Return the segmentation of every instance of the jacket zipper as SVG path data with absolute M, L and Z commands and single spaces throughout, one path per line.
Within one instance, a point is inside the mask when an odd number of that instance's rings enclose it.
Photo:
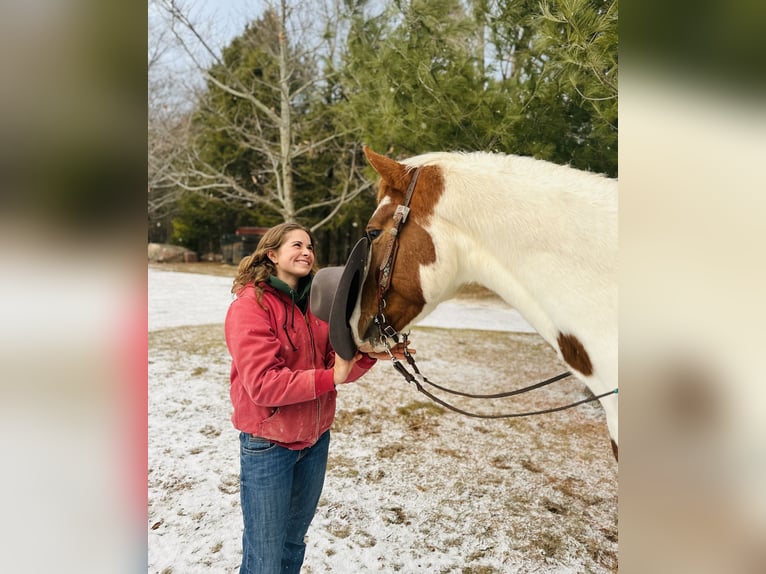
M 310 338 L 311 353 L 312 359 L 312 365 L 316 370 L 316 362 L 314 338 L 308 313 L 303 317 L 306 323 Z M 317 410 L 317 415 L 315 432 L 315 436 L 318 440 L 319 431 L 321 427 L 321 401 L 318 396 L 316 400 Z

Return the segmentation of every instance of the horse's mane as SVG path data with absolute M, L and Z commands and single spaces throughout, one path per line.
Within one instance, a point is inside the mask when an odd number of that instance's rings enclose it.
M 519 174 L 539 175 L 544 172 L 551 173 L 557 173 L 561 176 L 577 177 L 577 173 L 586 178 L 611 179 L 602 174 L 577 169 L 567 165 L 563 165 L 531 157 L 511 154 L 476 151 L 471 152 L 459 151 L 448 152 L 440 151 L 426 153 L 403 160 L 402 163 L 412 168 L 430 165 L 437 165 L 447 169 L 474 170 L 482 172 L 500 172 L 507 171 Z
M 410 168 L 429 166 L 438 166 L 446 176 L 452 175 L 456 181 L 482 181 L 489 177 L 500 177 L 503 181 L 520 180 L 529 182 L 536 181 L 545 185 L 552 183 L 554 188 L 564 188 L 570 191 L 580 192 L 605 198 L 613 197 L 617 190 L 617 180 L 604 175 L 577 169 L 572 167 L 530 157 L 511 154 L 484 152 L 483 151 L 469 152 L 458 151 L 452 152 L 441 151 L 422 154 L 401 161 Z

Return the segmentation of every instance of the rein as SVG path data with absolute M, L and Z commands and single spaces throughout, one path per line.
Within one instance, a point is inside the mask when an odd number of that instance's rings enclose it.
M 378 313 L 373 319 L 380 333 L 380 339 L 384 345 L 395 369 L 404 377 L 406 381 L 415 385 L 417 390 L 433 401 L 452 411 L 471 417 L 489 419 L 512 418 L 551 413 L 561 411 L 617 393 L 617 389 L 561 406 L 535 411 L 493 415 L 474 413 L 460 409 L 437 397 L 423 387 L 423 383 L 450 394 L 479 399 L 491 399 L 509 397 L 540 388 L 573 375 L 568 371 L 535 384 L 511 391 L 493 394 L 473 394 L 452 390 L 434 383 L 421 374 L 412 356 L 407 349 L 408 334 L 400 334 L 388 321 L 384 313 L 386 302 L 385 296 L 390 286 L 391 274 L 398 250 L 398 240 L 401 229 L 406 221 L 410 211 L 409 207 L 420 172 L 420 168 L 416 168 L 407 189 L 403 203 L 397 207 L 393 217 L 394 222 L 386 248 L 385 255 L 379 269 L 379 277 L 377 297 Z M 402 336 L 405 358 L 415 373 L 410 372 L 405 365 L 394 356 L 388 342 L 388 338 L 398 342 Z
M 486 399 L 502 398 L 517 395 L 543 387 L 573 375 L 568 371 L 540 382 L 516 390 L 493 394 L 473 394 L 452 390 L 432 382 L 425 377 L 419 370 L 413 357 L 407 349 L 407 334 L 402 334 L 405 358 L 415 373 L 410 372 L 405 365 L 394 356 L 386 339 L 384 339 L 385 346 L 394 367 L 403 376 L 407 382 L 414 384 L 417 390 L 433 401 L 452 411 L 471 417 L 489 419 L 514 418 L 551 413 L 566 410 L 619 392 L 617 388 L 599 395 L 593 396 L 565 405 L 541 410 L 503 414 L 492 415 L 469 412 L 459 408 L 437 397 L 423 387 L 422 382 L 442 391 L 452 394 L 471 398 Z

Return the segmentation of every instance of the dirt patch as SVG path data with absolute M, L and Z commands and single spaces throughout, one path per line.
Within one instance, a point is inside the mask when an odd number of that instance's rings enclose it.
M 149 262 L 147 267 L 159 270 L 166 271 L 190 273 L 229 277 L 233 279 L 236 274 L 237 266 L 225 263 L 215 262 L 171 262 L 163 263 Z

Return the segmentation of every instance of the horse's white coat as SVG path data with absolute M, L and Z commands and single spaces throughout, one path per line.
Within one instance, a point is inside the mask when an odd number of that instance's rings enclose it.
M 402 161 L 408 166 L 438 165 L 443 176 L 444 191 L 426 228 L 431 236 L 436 250 L 436 263 L 420 267 L 420 281 L 426 305 L 413 324 L 427 315 L 441 302 L 451 297 L 459 286 L 467 282 L 477 282 L 494 291 L 517 310 L 561 356 L 557 340 L 560 333 L 574 335 L 583 345 L 594 367 L 591 377 L 572 371 L 597 395 L 617 388 L 617 181 L 602 176 L 526 157 L 480 153 L 431 153 Z M 612 439 L 618 444 L 617 395 L 611 395 L 601 400 Z

